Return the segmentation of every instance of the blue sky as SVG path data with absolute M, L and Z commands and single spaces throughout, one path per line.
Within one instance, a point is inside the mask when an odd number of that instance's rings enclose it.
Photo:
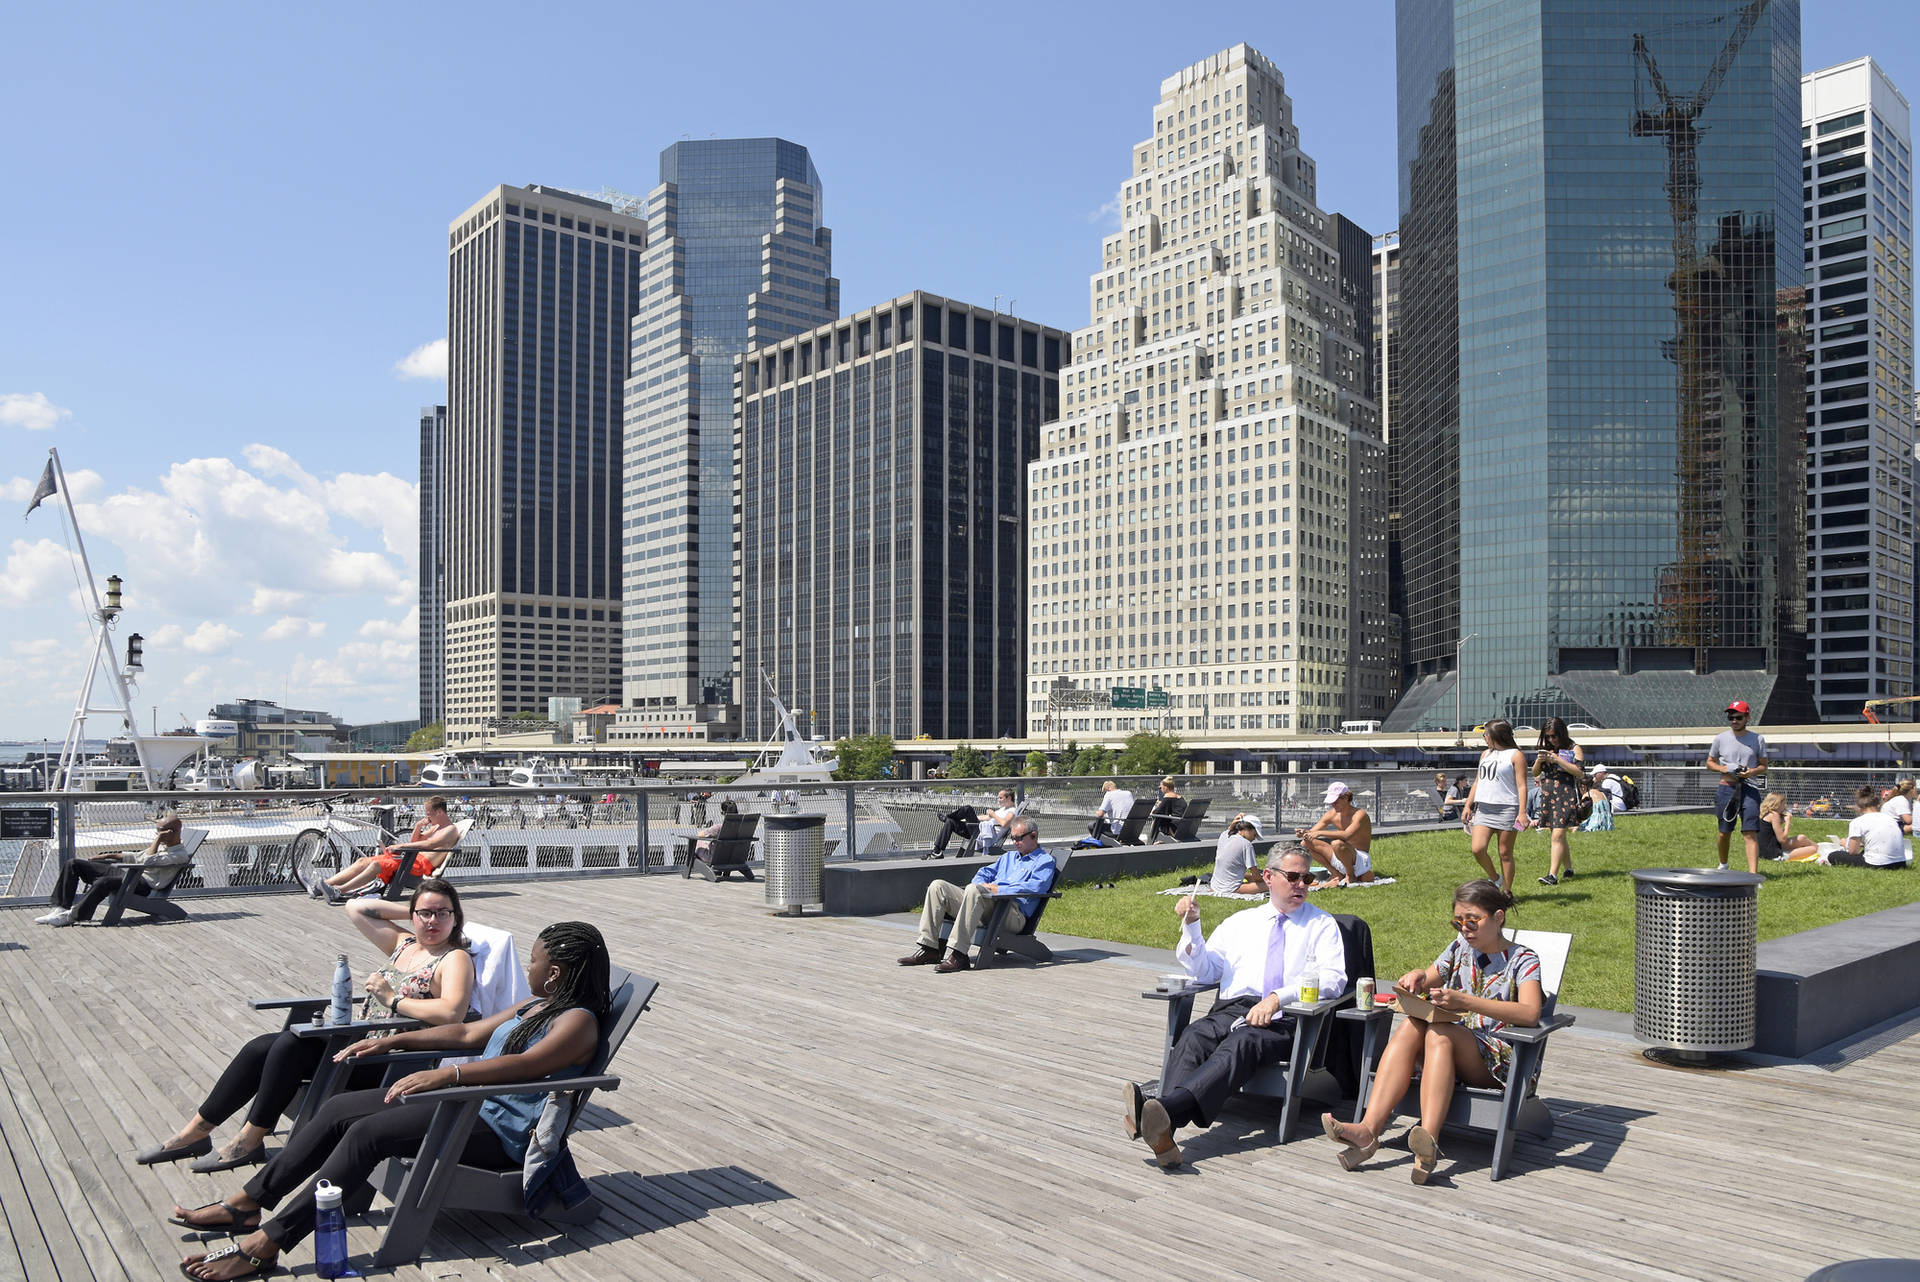
M 1379 231 L 1395 222 L 1393 7 L 1379 0 L 1347 4 L 1169 8 L 1163 5 L 513 6 L 74 5 L 17 7 L 9 16 L 0 150 L 10 198 L 0 202 L 0 503 L 16 513 L 52 444 L 73 472 L 97 571 L 128 576 L 131 628 L 150 637 L 140 713 L 172 726 L 218 699 L 257 695 L 366 720 L 414 714 L 412 529 L 419 406 L 443 395 L 437 378 L 404 376 L 403 361 L 444 334 L 446 223 L 500 181 L 644 192 L 656 183 L 658 150 L 681 137 L 783 135 L 813 151 L 847 311 L 917 287 L 984 303 L 1011 296 L 1021 314 L 1069 329 L 1082 324 L 1102 228 L 1165 75 L 1241 40 L 1263 50 L 1285 73 L 1306 148 L 1318 162 L 1321 203 Z M 53 511 L 7 532 L 0 612 L 0 738 L 61 734 L 79 677 L 78 619 Z M 1808 2 L 1803 57 L 1809 70 L 1872 52 L 1910 95 L 1920 89 L 1916 28 L 1905 5 Z

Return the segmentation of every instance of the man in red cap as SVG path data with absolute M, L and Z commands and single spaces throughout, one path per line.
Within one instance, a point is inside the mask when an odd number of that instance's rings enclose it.
M 1758 873 L 1757 830 L 1761 822 L 1759 810 L 1768 762 L 1765 738 L 1747 729 L 1751 709 L 1745 701 L 1734 701 L 1726 709 L 1729 728 L 1714 737 L 1706 764 L 1722 778 L 1715 795 L 1715 809 L 1718 819 L 1718 871 L 1726 871 L 1731 834 L 1737 822 L 1742 828 L 1749 872 Z

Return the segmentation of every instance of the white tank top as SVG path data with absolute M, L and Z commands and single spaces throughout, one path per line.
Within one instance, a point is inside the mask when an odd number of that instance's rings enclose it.
M 1477 790 L 1475 799 L 1477 807 L 1500 806 L 1518 807 L 1519 797 L 1514 776 L 1513 749 L 1500 748 L 1484 750 L 1479 762 Z

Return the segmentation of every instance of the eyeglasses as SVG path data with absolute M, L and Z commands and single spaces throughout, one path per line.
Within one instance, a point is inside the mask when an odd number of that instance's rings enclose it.
M 1726 714 L 1728 720 L 1739 720 L 1748 719 L 1749 714 L 1737 712 L 1730 712 Z
M 1025 831 L 1014 836 L 1013 840 L 1018 841 L 1022 841 L 1030 839 L 1037 840 L 1037 833 L 1032 831 Z
M 1312 882 L 1312 872 L 1300 873 L 1278 869 L 1270 869 L 1266 875 L 1270 878 L 1283 878 L 1288 882 L 1294 884 L 1307 884 Z
M 426 920 L 451 919 L 454 915 L 454 910 L 445 908 L 441 909 L 425 909 L 417 908 L 413 910 L 413 916 Z
M 1455 930 L 1464 933 L 1470 933 L 1477 930 L 1488 918 L 1481 916 L 1467 916 L 1463 915 L 1451 918 L 1451 924 Z

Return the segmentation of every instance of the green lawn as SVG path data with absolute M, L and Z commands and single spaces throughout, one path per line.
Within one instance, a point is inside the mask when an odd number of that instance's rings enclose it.
M 1630 870 L 1648 867 L 1711 865 L 1716 828 L 1711 816 L 1627 816 L 1614 832 L 1573 835 L 1574 877 L 1551 889 L 1535 881 L 1547 868 L 1548 838 L 1541 832 L 1522 833 L 1516 846 L 1518 904 L 1509 917 L 1511 928 L 1570 932 L 1575 938 L 1562 995 L 1573 1004 L 1623 1011 L 1632 1008 L 1634 899 Z M 1375 867 L 1397 883 L 1375 889 L 1319 891 L 1312 898 L 1326 910 L 1363 916 L 1372 927 L 1378 974 L 1391 977 L 1431 962 L 1450 937 L 1451 889 L 1479 874 L 1463 833 L 1451 832 L 1379 837 L 1373 848 Z M 1920 900 L 1920 871 L 1890 872 L 1765 862 L 1758 906 L 1762 940 Z M 1154 893 L 1178 880 L 1173 874 L 1122 881 L 1114 890 L 1074 886 L 1048 909 L 1043 929 L 1052 932 L 1172 949 L 1178 933 L 1172 898 Z M 1206 930 L 1245 905 L 1233 900 L 1202 898 L 1201 909 Z M 1795 828 L 1819 839 L 1845 831 L 1845 820 L 1798 820 Z M 1745 868 L 1738 834 L 1732 847 L 1732 866 Z

